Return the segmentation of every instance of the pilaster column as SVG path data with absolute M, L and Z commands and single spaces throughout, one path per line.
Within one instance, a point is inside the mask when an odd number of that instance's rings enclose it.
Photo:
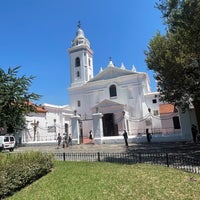
M 93 127 L 94 139 L 94 143 L 96 144 L 100 144 L 102 143 L 103 131 L 103 125 L 102 120 L 103 114 L 101 113 L 95 113 L 92 115 L 93 119 Z
M 72 134 L 72 142 L 75 143 L 80 144 L 80 130 L 79 121 L 80 117 L 81 116 L 75 115 L 71 117 Z
M 124 111 L 122 111 L 123 118 L 122 119 L 122 133 L 124 130 L 128 131 L 126 125 L 126 112 Z

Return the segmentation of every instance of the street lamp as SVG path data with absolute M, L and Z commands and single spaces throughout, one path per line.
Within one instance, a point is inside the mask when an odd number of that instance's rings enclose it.
M 34 134 L 34 141 L 36 141 L 36 139 L 37 129 L 39 125 L 39 121 L 35 122 L 37 121 L 35 119 L 33 123 L 30 124 L 33 126 Z
M 55 141 L 57 137 L 56 130 L 56 119 L 52 120 L 54 121 L 54 127 L 55 137 Z
M 54 119 L 54 132 L 56 132 L 56 119 Z
M 122 129 L 125 130 L 126 130 L 126 126 L 125 115 L 125 111 L 123 109 L 122 114 L 123 116 L 122 121 L 123 119 L 122 124 L 123 122 L 122 126 Z
M 148 108 L 148 111 L 150 115 L 150 120 L 151 130 L 152 135 L 153 133 L 153 126 L 152 119 L 151 108 Z

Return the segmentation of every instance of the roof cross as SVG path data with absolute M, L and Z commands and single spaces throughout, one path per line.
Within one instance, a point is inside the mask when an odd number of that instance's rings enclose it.
M 80 28 L 81 28 L 81 23 L 79 19 L 77 27 Z

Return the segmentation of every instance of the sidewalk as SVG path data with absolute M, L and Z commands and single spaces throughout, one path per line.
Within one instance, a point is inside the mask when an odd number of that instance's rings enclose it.
M 61 153 L 66 152 L 73 153 L 71 152 L 83 153 L 102 152 L 109 153 L 114 152 L 119 153 L 123 152 L 142 153 L 169 153 L 186 155 L 190 157 L 194 157 L 198 159 L 200 159 L 200 144 L 177 142 L 171 143 L 173 142 L 167 143 L 168 142 L 164 143 L 133 143 L 129 144 L 129 147 L 127 147 L 123 144 L 100 144 L 102 145 L 89 143 L 90 144 L 70 145 L 69 147 L 63 148 L 61 147 L 57 148 L 57 144 L 56 143 L 50 144 L 42 144 L 33 146 L 29 146 L 19 147 L 15 149 L 15 152 L 34 151 L 50 152 L 55 153 Z

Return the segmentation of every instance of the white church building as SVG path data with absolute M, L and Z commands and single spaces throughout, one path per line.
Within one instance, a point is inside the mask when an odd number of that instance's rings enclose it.
M 93 131 L 94 143 L 99 144 L 122 143 L 124 142 L 122 134 L 123 130 L 127 130 L 129 142 L 146 142 L 146 137 L 145 132 L 147 128 L 153 135 L 152 142 L 165 141 L 187 141 L 191 140 L 190 125 L 195 122 L 195 117 L 192 109 L 186 113 L 178 112 L 173 105 L 161 103 L 158 98 L 159 92 L 151 92 L 148 74 L 143 72 L 137 72 L 134 66 L 131 70 L 127 70 L 123 64 L 119 67 L 114 65 L 110 58 L 107 66 L 103 69 L 101 68 L 98 74 L 94 77 L 93 66 L 93 51 L 91 48 L 89 40 L 86 38 L 83 30 L 79 23 L 75 38 L 72 41 L 71 46 L 68 50 L 70 61 L 70 86 L 68 89 L 70 101 L 68 105 L 61 106 L 46 104 L 40 106 L 36 106 L 36 112 L 27 116 L 27 127 L 21 136 L 22 143 L 39 142 L 55 142 L 58 133 L 72 134 L 73 144 L 78 144 L 82 143 L 84 137 L 88 137 L 89 130 Z

